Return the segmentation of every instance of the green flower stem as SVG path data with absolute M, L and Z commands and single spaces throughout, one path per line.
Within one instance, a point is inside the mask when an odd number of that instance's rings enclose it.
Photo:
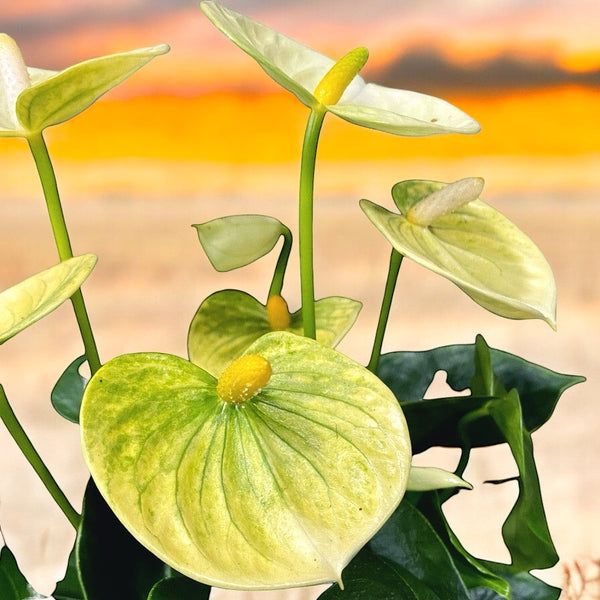
M 79 514 L 73 507 L 54 479 L 32 444 L 30 440 L 17 419 L 9 403 L 4 390 L 0 384 L 0 417 L 4 423 L 14 440 L 43 483 L 74 528 L 78 528 L 81 518 Z
M 282 232 L 283 244 L 275 269 L 269 292 L 269 297 L 276 295 L 281 295 L 285 274 L 292 246 L 292 235 L 290 230 L 286 227 L 284 227 L 284 231 Z
M 370 360 L 367 367 L 372 373 L 377 374 L 385 332 L 391 308 L 394 293 L 399 271 L 404 256 L 392 248 L 389 262 L 388 273 L 380 313 Z
M 55 174 L 42 133 L 31 134 L 27 139 L 38 171 L 42 186 L 52 229 L 60 260 L 63 261 L 73 257 L 71 245 L 60 200 Z M 100 368 L 101 363 L 81 290 L 76 290 L 71 299 L 85 350 L 86 356 L 92 375 Z
M 310 114 L 305 133 L 302 152 L 299 193 L 299 246 L 302 316 L 305 336 L 316 340 L 315 306 L 313 252 L 313 218 L 314 178 L 317 150 L 319 137 L 326 111 L 322 109 L 313 109 Z

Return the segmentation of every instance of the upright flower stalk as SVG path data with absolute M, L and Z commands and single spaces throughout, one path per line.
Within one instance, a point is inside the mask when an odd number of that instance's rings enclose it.
M 256 60 L 269 76 L 294 95 L 311 110 L 304 138 L 301 163 L 299 202 L 299 241 L 302 308 L 305 336 L 315 338 L 315 302 L 313 264 L 313 212 L 314 174 L 318 141 L 325 114 L 330 112 L 345 120 L 358 125 L 397 135 L 408 136 L 420 136 L 445 133 L 475 134 L 481 129 L 473 119 L 452 105 L 438 98 L 414 92 L 389 88 L 365 82 L 358 74 L 368 59 L 368 50 L 362 47 L 356 48 L 336 62 L 268 27 L 213 1 L 202 1 L 200 6 L 207 18 L 234 43 Z
M 45 128 L 70 119 L 86 109 L 105 93 L 143 66 L 154 57 L 168 51 L 168 45 L 162 45 L 96 58 L 76 64 L 62 71 L 54 71 L 27 67 L 17 43 L 7 34 L 0 34 L 0 136 L 11 137 L 23 137 L 28 141 L 39 175 L 60 260 L 64 261 L 73 257 L 72 250 L 61 204 L 55 175 L 42 133 Z M 81 290 L 77 290 L 71 298 L 89 366 L 92 374 L 98 370 L 101 364 Z
M 309 116 L 303 144 L 300 173 L 299 198 L 299 252 L 300 266 L 301 300 L 304 330 L 304 336 L 316 339 L 315 307 L 313 240 L 314 190 L 314 179 L 318 142 L 326 111 L 313 109 Z
M 0 385 L 0 418 L 3 422 L 19 448 L 35 471 L 57 504 L 74 528 L 78 529 L 81 518 L 79 514 L 73 507 L 63 492 L 39 455 L 15 415 L 7 399 L 3 386 Z
M 73 257 L 73 253 L 61 203 L 55 175 L 52 164 L 42 132 L 28 135 L 27 140 L 34 159 L 41 183 L 45 199 L 53 234 L 60 260 L 64 261 Z M 102 366 L 85 303 L 81 290 L 77 289 L 71 299 L 91 374 L 95 373 Z

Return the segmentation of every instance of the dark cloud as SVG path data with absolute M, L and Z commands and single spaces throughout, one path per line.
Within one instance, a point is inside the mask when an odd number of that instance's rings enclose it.
M 434 50 L 415 49 L 405 53 L 395 61 L 379 71 L 370 73 L 369 79 L 386 86 L 418 90 L 427 93 L 438 93 L 442 91 L 471 91 L 475 92 L 529 88 L 541 88 L 570 83 L 596 86 L 600 85 L 600 70 L 582 73 L 576 73 L 565 70 L 550 61 L 523 59 L 514 54 L 504 54 L 470 65 L 457 64 L 445 59 L 442 54 Z
M 45 35 L 56 35 L 65 34 L 91 24 L 98 26 L 128 23 L 134 24 L 140 20 L 156 18 L 164 14 L 173 14 L 180 10 L 186 10 L 199 4 L 189 0 L 129 0 L 121 3 L 113 2 L 109 4 L 83 2 L 79 4 L 70 5 L 62 10 L 55 10 L 50 13 L 43 10 L 24 16 L 10 17 L 3 16 L 0 8 L 0 22 L 3 31 L 18 39 L 21 43 L 27 43 L 30 39 Z

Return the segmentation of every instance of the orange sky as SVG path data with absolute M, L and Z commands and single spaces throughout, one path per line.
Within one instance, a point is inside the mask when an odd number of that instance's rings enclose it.
M 88 160 L 133 157 L 245 164 L 298 162 L 307 109 L 292 96 L 280 90 L 253 61 L 212 28 L 197 8 L 183 3 L 169 11 L 142 10 L 159 6 L 155 2 L 139 3 L 138 13 L 117 13 L 137 0 L 119 4 L 109 0 L 98 0 L 104 20 L 87 16 L 86 0 L 76 0 L 72 3 L 31 1 L 0 7 L 0 20 L 19 25 L 27 62 L 40 66 L 60 67 L 96 55 L 162 42 L 171 43 L 171 53 L 157 58 L 83 114 L 48 131 L 51 154 L 58 159 Z M 426 7 L 407 13 L 406 19 L 389 19 L 373 10 L 369 19 L 339 12 L 340 4 L 327 5 L 329 11 L 316 17 L 310 3 L 292 2 L 278 9 L 276 4 L 250 14 L 299 40 L 335 56 L 358 43 L 371 47 L 371 57 L 364 72 L 367 79 L 409 48 L 435 48 L 442 59 L 457 65 L 477 65 L 508 53 L 523 60 L 539 60 L 557 71 L 586 72 L 600 66 L 600 42 L 588 18 L 576 11 L 561 12 L 525 2 L 520 13 L 488 13 L 474 0 L 453 15 L 452 3 L 442 2 L 437 12 Z M 475 118 L 483 127 L 477 136 L 452 135 L 418 139 L 404 139 L 355 127 L 330 115 L 323 131 L 319 158 L 328 161 L 355 160 L 436 159 L 470 157 L 549 157 L 594 156 L 600 154 L 600 125 L 596 117 L 600 103 L 600 88 L 564 83 L 527 89 L 519 88 L 467 90 L 453 89 L 439 94 Z M 18 142 L 3 139 L 0 144 L 0 156 L 23 152 Z M 451 19 L 443 28 L 440 19 Z M 499 1 L 488 6 L 504 6 Z M 35 23 L 27 15 L 37 15 Z
M 308 110 L 290 94 L 283 92 L 262 94 L 212 93 L 197 97 L 153 96 L 101 102 L 72 121 L 53 128 L 48 134 L 54 156 L 87 159 L 132 156 L 192 160 L 238 162 L 284 162 L 297 160 Z M 475 136 L 448 135 L 423 138 L 402 138 L 353 126 L 332 115 L 328 116 L 321 139 L 320 158 L 326 160 L 345 160 L 486 155 L 490 156 L 515 155 L 559 156 L 600 152 L 600 122 L 593 117 L 600 105 L 600 90 L 566 86 L 558 88 L 528 91 L 524 90 L 500 95 L 452 97 L 448 99 L 479 121 L 483 130 Z

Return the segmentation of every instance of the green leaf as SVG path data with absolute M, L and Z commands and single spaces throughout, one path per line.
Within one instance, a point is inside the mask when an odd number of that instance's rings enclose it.
M 272 217 L 260 215 L 233 215 L 212 220 L 206 223 L 194 225 L 203 248 L 214 268 L 218 271 L 228 271 L 248 265 L 269 253 L 282 235 L 291 237 L 290 230 L 278 220 Z
M 166 53 L 170 49 L 166 44 L 96 58 L 79 63 L 57 73 L 52 73 L 21 92 L 16 103 L 17 116 L 24 129 L 29 132 L 38 132 L 49 126 L 55 125 L 72 118 L 87 108 L 105 93 L 120 83 L 156 56 Z
M 211 589 L 210 587 L 182 576 L 174 576 L 159 581 L 152 589 L 147 600 L 209 600 Z
M 511 600 L 512 596 L 510 585 L 505 579 L 489 570 L 484 562 L 474 557 L 466 551 L 450 527 L 442 510 L 439 494 L 435 493 L 421 494 L 417 504 L 418 508 L 434 529 L 448 550 L 456 568 L 469 592 L 470 598 L 477 598 L 495 600 L 499 598 Z
M 99 488 L 121 521 L 146 547 L 183 574 L 213 586 L 247 589 L 283 588 L 339 580 L 342 569 L 394 510 L 403 495 L 410 466 L 410 444 L 403 415 L 394 396 L 372 373 L 347 357 L 312 340 L 284 332 L 267 333 L 248 348 L 245 354 L 259 356 L 271 366 L 270 380 L 245 403 L 224 402 L 218 395 L 215 378 L 194 364 L 171 355 L 151 354 L 124 355 L 106 363 L 92 378 L 85 391 L 81 414 L 84 457 Z
M 520 600 L 521 598 L 529 600 L 557 600 L 561 595 L 561 590 L 544 582 L 527 572 L 514 572 L 509 565 L 487 561 L 483 561 L 486 566 L 491 571 L 504 578 L 508 581 L 511 587 L 513 600 Z M 475 596 L 475 600 L 479 600 L 479 596 Z
M 468 593 L 456 568 L 447 548 L 427 519 L 423 515 L 407 498 L 400 505 L 391 517 L 369 543 L 370 549 L 375 553 L 405 568 L 424 585 L 429 586 L 439 599 L 468 600 Z
M 224 369 L 262 335 L 272 331 L 266 307 L 253 297 L 239 290 L 225 290 L 214 293 L 204 300 L 192 320 L 188 335 L 188 353 L 191 361 L 216 376 L 220 375 Z M 326 346 L 333 347 L 337 345 L 353 325 L 362 306 L 360 302 L 342 297 L 328 297 L 317 301 L 315 305 L 317 333 L 317 341 Z M 302 315 L 300 310 L 292 314 L 290 327 L 286 330 L 299 335 L 303 334 Z
M 77 358 L 68 366 L 55 385 L 51 393 L 51 401 L 53 406 L 58 413 L 66 419 L 74 423 L 78 423 L 80 407 L 84 390 L 88 380 L 80 374 L 79 370 L 81 366 L 86 360 L 86 356 L 84 355 Z
M 343 572 L 344 588 L 340 588 L 338 584 L 332 586 L 319 596 L 319 600 L 444 600 L 403 566 L 375 554 L 367 547 L 362 549 Z
M 36 600 L 48 598 L 37 593 L 29 583 L 20 571 L 14 555 L 7 546 L 3 546 L 0 551 L 0 590 L 2 600 Z
M 448 386 L 457 391 L 465 391 L 472 383 L 475 372 L 475 344 L 445 346 L 421 352 L 396 352 L 382 356 L 378 375 L 395 394 L 402 406 L 409 425 L 414 454 L 433 446 L 461 447 L 461 441 L 458 435 L 458 423 L 463 416 L 484 406 L 489 397 L 458 396 L 446 398 L 422 399 L 438 371 L 446 371 Z M 561 395 L 568 388 L 586 379 L 579 376 L 560 374 L 503 351 L 489 349 L 494 374 L 504 389 L 516 389 L 520 396 L 525 427 L 530 432 L 537 430 L 550 418 Z M 492 445 L 505 441 L 490 417 L 486 416 L 471 430 L 470 441 L 473 447 Z
M 4 342 L 50 313 L 66 300 L 80 287 L 96 264 L 97 256 L 90 254 L 85 254 L 64 261 L 32 276 L 5 290 L 0 293 L 0 344 Z
M 75 545 L 69 556 L 67 567 L 64 578 L 58 583 L 52 597 L 56 600 L 86 600 L 79 576 L 79 570 L 77 556 L 77 545 Z
M 517 227 L 499 212 L 481 200 L 474 200 L 437 219 L 427 227 L 413 223 L 406 215 L 413 206 L 448 184 L 432 181 L 410 180 L 396 184 L 391 193 L 401 214 L 394 213 L 367 200 L 361 200 L 361 207 L 367 216 L 398 252 L 430 270 L 452 281 L 476 302 L 491 312 L 507 318 L 520 319 L 541 318 L 555 329 L 556 319 L 556 287 L 552 270 L 537 246 Z
M 513 571 L 526 571 L 551 567 L 559 560 L 553 545 L 545 516 L 533 452 L 533 445 L 530 433 L 523 427 L 521 408 L 518 392 L 513 389 L 503 398 L 490 402 L 486 407 L 508 443 L 518 468 L 519 476 L 519 495 L 502 528 L 503 537 L 511 556 Z
M 91 479 L 86 489 L 83 506 L 82 519 L 77 542 L 77 553 L 81 580 L 86 600 L 146 600 L 153 585 L 171 574 L 170 568 L 135 540 L 117 519 L 100 495 Z

